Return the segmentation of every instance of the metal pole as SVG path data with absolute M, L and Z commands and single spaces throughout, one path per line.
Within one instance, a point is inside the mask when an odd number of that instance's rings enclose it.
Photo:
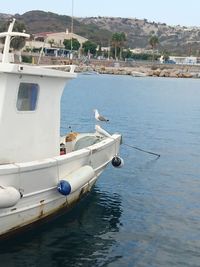
M 71 52 L 70 55 L 72 60 L 72 56 L 73 44 L 73 25 L 74 27 L 73 22 L 73 18 L 74 4 L 74 0 L 72 0 L 72 9 L 71 24 Z

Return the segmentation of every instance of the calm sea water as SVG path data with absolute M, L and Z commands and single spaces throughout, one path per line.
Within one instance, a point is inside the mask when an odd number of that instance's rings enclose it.
M 152 155 L 143 153 L 122 145 L 121 154 L 125 161 L 125 166 L 121 169 L 115 169 L 110 165 L 99 179 L 91 194 L 69 213 L 0 245 L 0 266 L 16 267 L 37 266 L 49 267 L 106 266 L 112 267 L 131 266 L 142 267 L 181 266 L 200 266 L 200 103 L 200 80 L 186 79 L 134 78 L 125 76 L 81 75 L 76 79 L 72 81 L 64 93 L 62 101 L 62 134 L 69 128 L 75 131 L 90 131 L 94 129 L 94 120 L 93 109 L 97 108 L 110 119 L 110 123 L 105 125 L 105 129 L 111 132 L 122 132 L 124 143 L 161 154 L 159 159 Z

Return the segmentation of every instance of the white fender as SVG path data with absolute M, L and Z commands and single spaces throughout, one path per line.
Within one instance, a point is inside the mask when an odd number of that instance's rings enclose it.
M 63 179 L 69 182 L 71 187 L 71 193 L 72 193 L 83 186 L 87 183 L 92 179 L 95 177 L 95 173 L 93 168 L 90 166 L 87 165 L 82 167 L 76 171 L 75 171 Z
M 21 197 L 20 192 L 16 189 L 13 187 L 6 187 L 0 186 L 0 209 L 4 208 L 8 208 L 13 206 L 17 204 L 17 203 Z
M 95 178 L 95 174 L 94 169 L 90 166 L 87 165 L 82 167 L 68 175 L 63 178 L 62 179 L 58 184 L 57 188 L 60 193 L 64 195 L 68 195 L 72 193 L 81 188 L 91 180 L 94 178 Z

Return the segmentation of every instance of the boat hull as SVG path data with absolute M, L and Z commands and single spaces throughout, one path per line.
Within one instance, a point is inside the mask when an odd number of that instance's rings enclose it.
M 66 211 L 70 209 L 85 195 L 89 192 L 97 180 L 99 176 L 112 159 L 118 153 L 121 140 L 121 136 L 117 134 L 89 147 L 78 150 L 65 155 L 39 161 L 24 163 L 19 163 L 4 165 L 0 166 L 0 186 L 11 186 L 19 190 L 23 197 L 19 200 L 17 204 L 12 207 L 0 209 L 0 238 L 11 234 L 32 224 L 48 218 L 64 210 Z M 87 180 L 67 196 L 60 194 L 57 189 L 57 186 L 60 180 L 61 180 L 85 166 L 90 166 L 94 171 L 94 177 L 93 175 Z

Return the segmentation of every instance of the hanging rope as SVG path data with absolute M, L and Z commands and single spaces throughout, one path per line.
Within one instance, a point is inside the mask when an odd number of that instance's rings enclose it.
M 121 144 L 131 148 L 135 149 L 142 152 L 154 155 L 158 157 L 158 158 L 162 155 L 153 152 L 147 151 L 137 147 L 123 143 Z

